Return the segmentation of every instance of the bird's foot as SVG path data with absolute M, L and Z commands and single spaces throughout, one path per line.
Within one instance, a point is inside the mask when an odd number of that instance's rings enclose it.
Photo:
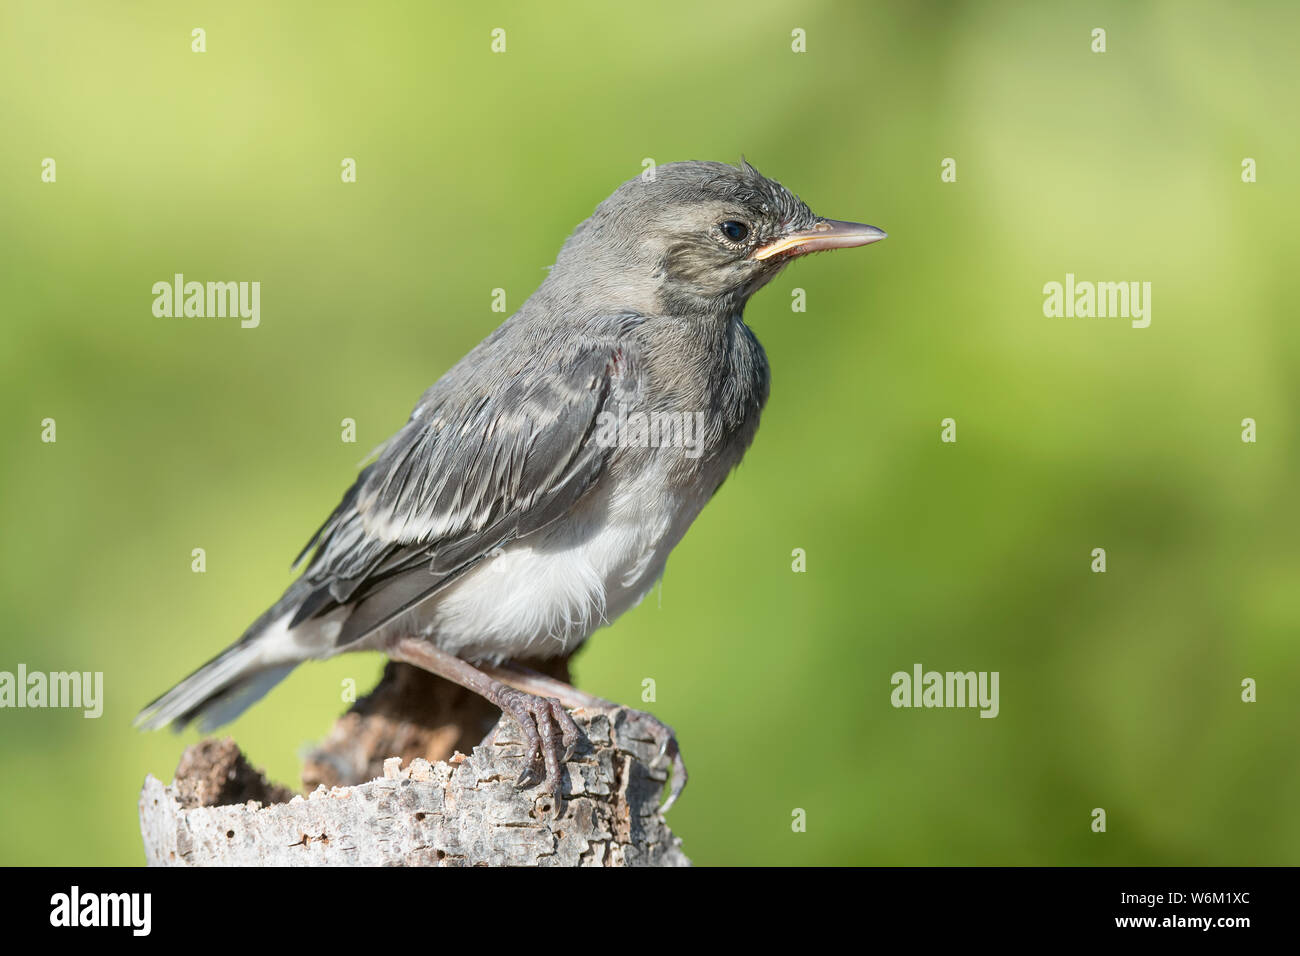
M 579 742 L 584 739 L 584 734 L 557 698 L 538 696 L 497 683 L 488 699 L 516 721 L 525 736 L 525 756 L 529 759 L 515 782 L 516 789 L 523 790 L 544 782 L 548 791 L 558 799 L 561 795 L 561 780 L 563 764 L 571 758 Z
M 526 697 L 533 695 L 552 702 L 553 709 L 559 709 L 565 719 L 572 719 L 555 705 L 561 700 L 565 706 L 605 714 L 611 722 L 626 728 L 629 739 L 646 741 L 655 747 L 648 764 L 654 770 L 666 767 L 671 773 L 669 795 L 661 810 L 665 812 L 672 807 L 685 787 L 688 775 L 673 729 L 649 713 L 622 706 L 579 690 L 563 682 L 516 663 L 500 665 L 483 665 L 484 671 L 499 689 L 507 689 L 500 681 L 507 681 Z
M 688 775 L 675 733 L 671 727 L 649 713 L 620 706 L 611 711 L 611 720 L 616 720 L 619 712 L 623 714 L 622 722 L 629 736 L 635 739 L 647 740 L 655 745 L 656 753 L 650 764 L 652 769 L 666 768 L 670 770 L 671 776 L 668 798 L 660 809 L 666 813 L 674 804 L 687 784 Z

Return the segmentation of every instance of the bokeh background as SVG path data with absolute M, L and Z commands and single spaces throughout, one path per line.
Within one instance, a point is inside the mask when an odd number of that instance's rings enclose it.
M 794 263 L 746 312 L 773 363 L 773 393 L 755 447 L 670 560 L 662 591 L 592 640 L 575 662 L 579 685 L 635 705 L 646 677 L 657 681 L 656 713 L 677 728 L 693 778 L 671 822 L 698 864 L 1279 864 L 1300 862 L 1297 436 L 1298 9 L 1290 3 L 862 3 L 452 4 L 7 2 L 0 5 L 0 283 L 3 467 L 0 471 L 0 669 L 104 671 L 107 702 L 99 721 L 68 711 L 0 710 L 0 864 L 142 863 L 135 799 L 146 772 L 168 778 L 190 733 L 139 735 L 129 725 L 138 708 L 236 637 L 291 579 L 287 565 L 352 478 L 360 458 L 402 424 L 421 391 L 498 323 L 490 290 L 504 287 L 512 311 L 535 288 L 569 230 L 644 160 L 748 159 L 828 216 L 873 222 L 891 233 L 887 243 Z M 375 681 L 379 658 L 356 656 L 304 667 L 229 729 L 255 762 L 286 782 L 339 711 L 342 680 Z M 1002 714 L 891 708 L 889 675 L 919 662 L 929 669 L 999 671 Z M 179 272 L 195 280 L 260 280 L 262 323 L 153 317 L 151 285 Z M 1153 322 L 1044 318 L 1042 285 L 1069 272 L 1083 279 L 1151 281 Z M 1108 573 L 1090 573 L 1092 548 L 1107 548 Z M 958 443 L 939 442 L 942 418 L 957 419 Z M 1108 833 L 1090 832 L 1092 808 L 1107 809 Z M 357 444 L 339 440 L 343 417 L 358 421 Z M 1258 160 L 1258 183 L 1241 182 L 1242 158 Z M 342 158 L 357 159 L 358 182 L 340 182 Z M 39 441 L 44 417 L 57 419 L 57 444 Z M 1107 53 L 1090 52 L 1092 28 L 1107 29 Z M 57 159 L 57 183 L 40 182 L 42 158 Z M 957 183 L 940 182 L 942 158 L 957 159 Z M 1258 443 L 1241 442 L 1242 418 L 1257 419 Z M 489 52 L 492 28 L 507 30 L 507 52 Z M 1258 680 L 1258 703 L 1240 701 L 1244 677 Z M 207 53 L 191 53 L 192 28 L 206 29 Z M 191 573 L 194 547 L 207 549 L 207 573 Z M 807 53 L 791 52 L 792 29 L 806 30 Z M 792 289 L 806 289 L 807 312 L 791 312 Z M 792 573 L 792 549 L 806 549 L 807 572 Z

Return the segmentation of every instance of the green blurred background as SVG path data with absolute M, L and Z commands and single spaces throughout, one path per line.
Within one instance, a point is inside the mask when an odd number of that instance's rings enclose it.
M 167 778 L 194 733 L 139 735 L 129 725 L 138 708 L 236 637 L 291 579 L 287 564 L 353 477 L 358 460 L 404 421 L 420 392 L 501 320 L 489 298 L 501 286 L 512 311 L 535 288 L 569 230 L 644 160 L 748 159 L 828 216 L 873 222 L 891 233 L 885 244 L 795 263 L 746 312 L 773 362 L 773 393 L 755 447 L 670 560 L 663 591 L 596 636 L 575 662 L 580 687 L 635 705 L 647 676 L 658 682 L 654 712 L 677 728 L 693 779 L 670 821 L 698 864 L 1276 864 L 1300 862 L 1297 437 L 1297 9 L 1294 4 L 1092 3 L 710 3 L 605 4 L 9 3 L 0 6 L 0 175 L 3 467 L 0 477 L 0 670 L 103 670 L 108 702 L 99 721 L 68 711 L 0 710 L 0 863 L 139 864 L 136 794 L 146 772 Z M 341 711 L 340 681 L 374 682 L 382 662 L 369 654 L 304 667 L 229 729 L 257 765 L 296 783 L 300 753 Z M 999 670 L 1002 714 L 891 708 L 889 675 L 919 662 L 937 670 Z M 155 319 L 150 286 L 178 272 L 197 280 L 260 280 L 262 327 L 243 331 L 234 319 Z M 1043 317 L 1041 287 L 1064 276 L 1152 282 L 1153 323 Z M 939 421 L 957 419 L 959 443 L 941 444 Z M 1090 573 L 1092 548 L 1107 548 L 1109 572 Z M 507 29 L 507 53 L 489 52 L 491 28 Z M 1258 703 L 1240 702 L 1242 678 L 1259 681 Z M 1258 420 L 1258 444 L 1240 441 L 1242 418 Z M 1107 29 L 1108 53 L 1090 52 L 1092 28 Z M 1107 809 L 1108 833 L 1090 832 L 1092 808 Z M 357 159 L 358 182 L 340 183 L 342 158 Z M 357 419 L 357 444 L 340 442 L 342 418 Z M 58 443 L 40 443 L 44 417 L 57 419 Z M 1242 158 L 1258 160 L 1258 183 L 1241 182 Z M 40 182 L 42 158 L 57 159 L 57 183 Z M 957 183 L 940 182 L 942 158 L 957 159 Z M 191 53 L 191 28 L 207 30 L 207 53 Z M 791 573 L 792 549 L 807 549 L 807 573 Z M 194 547 L 207 549 L 207 573 L 190 572 Z M 790 311 L 793 288 L 807 290 L 807 313 Z M 806 30 L 807 53 L 791 52 L 792 29 Z M 791 832 L 793 809 L 807 811 L 807 833 Z

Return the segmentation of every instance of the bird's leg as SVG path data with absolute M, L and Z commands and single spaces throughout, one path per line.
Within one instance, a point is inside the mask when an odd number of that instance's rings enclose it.
M 484 673 L 504 683 L 523 691 L 537 695 L 554 697 L 573 710 L 581 708 L 602 711 L 613 709 L 619 706 L 613 702 L 587 693 L 564 682 L 513 662 L 509 662 L 498 665 L 487 664 L 480 666 Z
M 586 693 L 568 684 L 513 662 L 500 665 L 482 665 L 483 673 L 528 694 L 560 701 L 564 706 L 575 709 L 588 709 L 610 713 L 621 709 L 627 716 L 626 726 L 644 734 L 644 738 L 658 745 L 657 759 L 671 761 L 671 789 L 662 809 L 665 813 L 676 801 L 687 783 L 687 773 L 673 729 L 648 713 L 623 707 L 612 702 Z
M 507 685 L 475 666 L 423 640 L 412 637 L 399 637 L 388 642 L 385 649 L 391 659 L 404 662 L 435 674 L 480 695 L 514 718 L 525 736 L 529 761 L 516 783 L 516 787 L 524 789 L 543 781 L 537 773 L 539 761 L 545 769 L 545 782 L 558 800 L 561 795 L 561 765 L 570 758 L 583 733 L 555 696 L 546 696 Z M 563 755 L 558 752 L 561 744 L 565 747 Z

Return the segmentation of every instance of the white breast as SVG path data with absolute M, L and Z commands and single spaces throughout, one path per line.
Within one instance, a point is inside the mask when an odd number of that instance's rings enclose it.
M 571 652 L 596 629 L 609 623 L 641 600 L 662 575 L 667 557 L 705 502 L 669 493 L 658 468 L 651 467 L 634 481 L 621 481 L 617 493 L 595 493 L 552 529 L 511 544 L 489 558 L 424 607 L 417 608 L 417 620 L 402 622 L 430 636 L 442 648 L 470 660 L 500 660 L 511 657 L 548 657 Z

